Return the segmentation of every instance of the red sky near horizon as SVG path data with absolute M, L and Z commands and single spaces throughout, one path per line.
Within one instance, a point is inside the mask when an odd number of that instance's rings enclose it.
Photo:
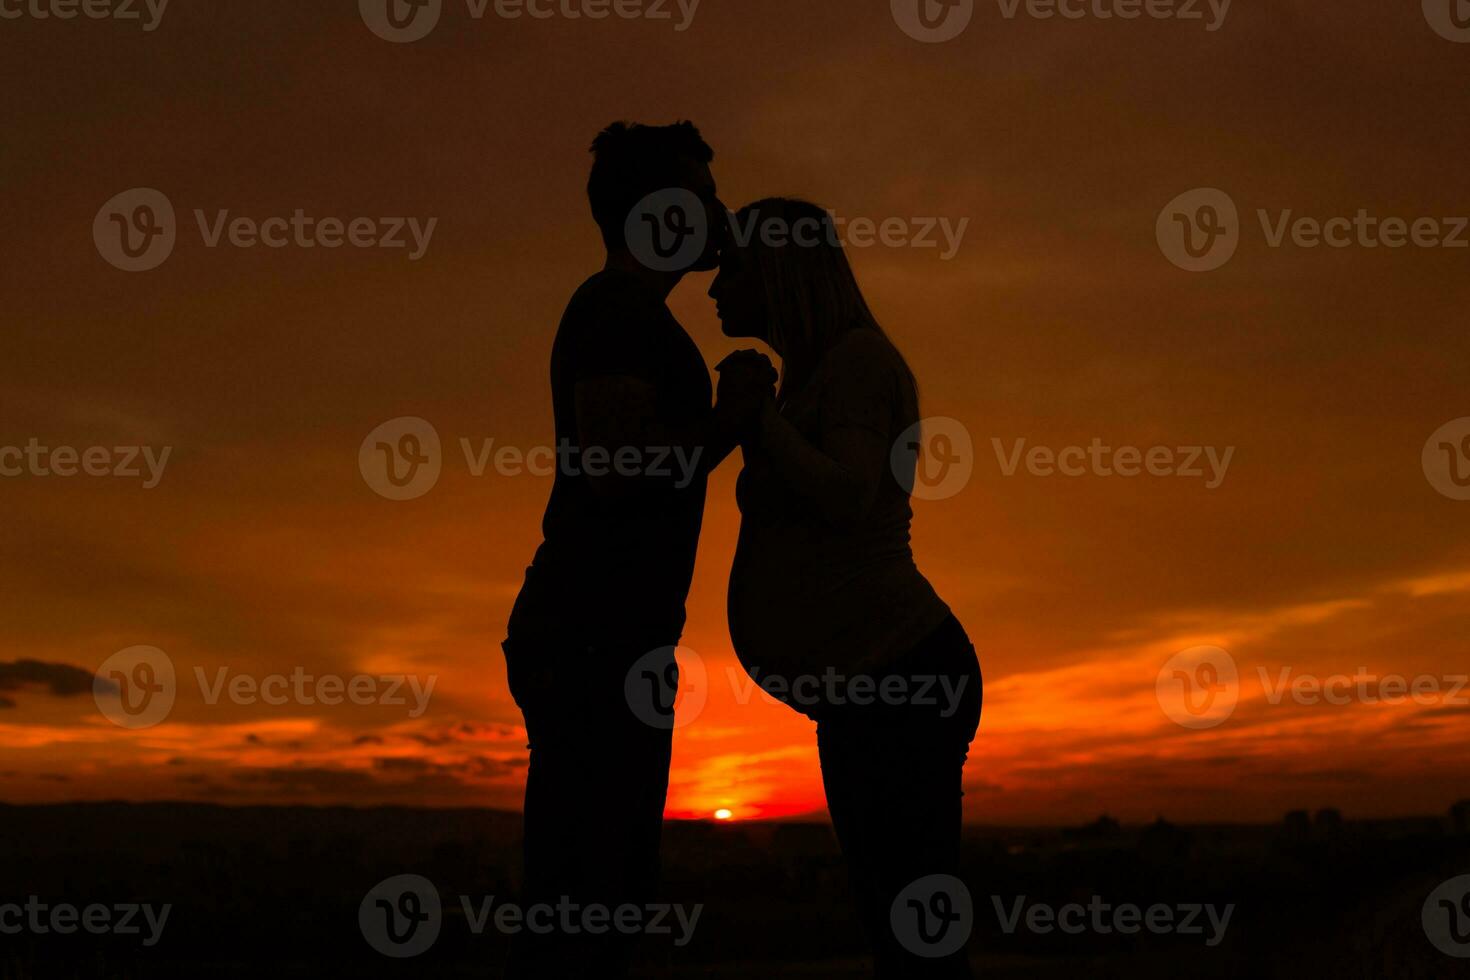
M 1008 19 L 988 3 L 956 40 L 922 45 L 897 28 L 887 3 L 704 0 L 692 21 L 473 19 L 454 1 L 424 41 L 391 45 L 369 32 L 352 4 L 171 4 L 155 31 L 115 21 L 0 20 L 5 205 L 0 445 L 173 447 L 157 487 L 127 477 L 0 476 L 0 800 L 171 799 L 256 803 L 517 807 L 524 775 L 525 744 L 498 646 L 522 570 L 536 547 L 549 478 L 471 473 L 459 440 L 530 449 L 553 441 L 546 364 L 563 303 L 601 259 L 583 194 L 590 138 L 610 120 L 695 120 L 716 150 L 715 173 L 731 207 L 771 194 L 810 196 L 845 218 L 968 221 L 957 252 L 876 244 L 851 251 L 872 305 L 919 375 L 926 416 L 958 419 L 974 441 L 963 491 L 915 506 L 915 556 L 977 642 L 986 679 L 985 715 L 966 771 L 967 820 L 1000 824 L 1080 823 L 1106 812 L 1126 820 L 1277 820 L 1287 809 L 1338 806 L 1350 817 L 1440 812 L 1470 794 L 1470 689 L 1455 690 L 1470 667 L 1470 504 L 1437 491 L 1420 460 L 1430 434 L 1470 413 L 1467 249 L 1272 246 L 1269 227 L 1282 217 L 1434 218 L 1447 230 L 1470 209 L 1461 97 L 1470 49 L 1437 36 L 1416 4 L 1237 4 L 1216 32 L 1197 22 Z M 748 691 L 728 645 L 724 591 L 738 523 L 732 461 L 713 479 L 684 642 L 707 667 L 707 707 L 676 735 L 669 815 L 763 818 L 823 809 L 811 722 Z M 402 249 L 207 246 L 194 211 L 233 217 L 438 218 L 430 245 L 416 262 Z M 208 703 L 195 670 L 207 676 L 411 674 L 435 683 L 429 706 Z M 1225 478 L 1006 474 L 1014 448 L 1086 446 L 1234 449 Z M 134 732 L 109 723 L 77 680 L 133 645 L 160 647 L 179 671 L 180 695 L 165 722 Z M 162 190 L 180 216 L 174 254 L 149 273 L 115 270 L 93 247 L 92 221 L 107 200 L 135 186 Z M 1173 198 L 1195 187 L 1223 188 L 1240 208 L 1240 249 L 1215 272 L 1185 273 L 1161 254 L 1155 220 Z M 373 492 L 357 467 L 363 437 L 401 415 L 428 419 L 443 441 L 443 474 L 424 497 L 395 503 Z M 1191 730 L 1169 720 L 1156 685 L 1171 656 L 1202 644 L 1229 650 L 1241 677 L 1234 712 L 1218 726 Z M 1404 703 L 1305 704 L 1273 693 L 1286 677 L 1433 678 L 1443 695 Z M 677 288 L 670 304 L 712 364 L 728 353 L 701 275 Z

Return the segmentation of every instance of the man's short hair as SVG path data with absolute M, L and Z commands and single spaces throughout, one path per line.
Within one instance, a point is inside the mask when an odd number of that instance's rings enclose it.
M 625 243 L 624 230 L 630 212 L 643 198 L 656 191 L 681 185 L 685 158 L 704 164 L 712 162 L 714 153 L 691 122 L 683 121 L 668 126 L 651 126 L 618 122 L 607 127 L 593 141 L 591 148 L 594 159 L 587 190 L 593 216 L 609 249 L 621 248 Z

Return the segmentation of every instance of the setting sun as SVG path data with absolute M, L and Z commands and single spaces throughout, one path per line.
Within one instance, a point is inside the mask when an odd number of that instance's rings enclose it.
M 719 808 L 714 813 L 715 820 L 726 821 L 733 819 L 733 813 L 730 809 L 724 808 Z

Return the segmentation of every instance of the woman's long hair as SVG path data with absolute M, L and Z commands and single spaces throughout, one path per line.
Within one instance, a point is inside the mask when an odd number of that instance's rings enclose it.
M 826 353 L 851 329 L 872 329 L 885 339 L 893 349 L 917 402 L 917 384 L 906 362 L 878 323 L 862 293 L 828 211 L 807 201 L 770 197 L 747 205 L 737 213 L 735 233 L 743 239 L 762 290 L 771 344 L 782 356 L 782 377 L 778 401 L 783 404 L 806 385 Z

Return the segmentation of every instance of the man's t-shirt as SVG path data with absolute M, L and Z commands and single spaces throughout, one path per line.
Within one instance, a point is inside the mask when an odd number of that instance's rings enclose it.
M 594 492 L 586 468 L 611 469 L 609 461 L 584 458 L 575 405 L 576 383 L 598 377 L 628 376 L 644 380 L 655 389 L 658 420 L 677 432 L 701 428 L 711 411 L 712 387 L 701 353 L 656 292 L 626 272 L 605 271 L 591 277 L 575 293 L 561 321 L 552 351 L 551 376 L 557 452 L 557 470 L 543 522 L 543 537 L 510 617 L 510 641 L 653 647 L 676 644 L 682 631 L 705 501 L 706 480 L 684 449 L 682 456 L 664 446 L 604 447 L 638 451 L 636 467 L 649 472 L 635 478 L 631 494 L 602 495 Z

